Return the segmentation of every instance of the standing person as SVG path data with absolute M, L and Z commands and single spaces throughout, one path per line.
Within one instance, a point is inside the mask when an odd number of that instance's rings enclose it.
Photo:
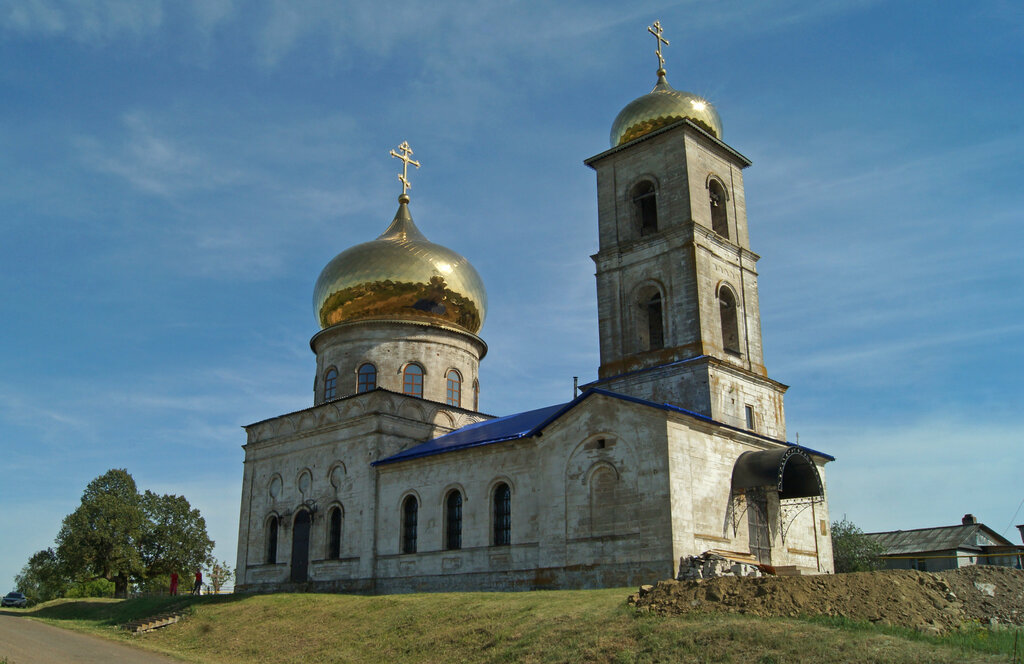
M 197 570 L 195 574 L 195 579 L 193 588 L 191 592 L 192 595 L 197 595 L 197 596 L 201 594 L 202 578 L 202 574 L 201 570 Z
M 170 579 L 170 595 L 174 596 L 178 594 L 179 576 L 177 572 L 172 572 Z

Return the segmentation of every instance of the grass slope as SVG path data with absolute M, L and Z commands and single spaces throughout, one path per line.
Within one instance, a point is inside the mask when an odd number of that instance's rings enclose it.
M 910 632 L 837 621 L 756 618 L 739 615 L 698 614 L 680 618 L 636 614 L 623 603 L 629 589 L 508 593 L 465 593 L 374 596 L 295 594 L 193 598 L 151 598 L 123 601 L 101 600 L 58 600 L 21 613 L 57 625 L 125 641 L 195 662 L 245 663 L 298 661 L 307 662 L 733 662 L 747 664 L 773 664 L 809 662 L 1006 662 L 1012 659 L 1014 631 L 974 629 L 939 639 Z M 137 637 L 116 628 L 129 620 L 175 609 L 186 609 L 190 615 L 177 625 Z

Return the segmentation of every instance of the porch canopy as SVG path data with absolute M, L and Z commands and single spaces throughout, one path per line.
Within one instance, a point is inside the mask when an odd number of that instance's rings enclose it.
M 818 497 L 823 496 L 823 487 L 815 464 L 808 454 L 798 447 L 793 446 L 774 450 L 752 451 L 745 452 L 739 456 L 734 466 L 732 481 L 733 490 L 772 486 L 777 489 L 780 499 Z

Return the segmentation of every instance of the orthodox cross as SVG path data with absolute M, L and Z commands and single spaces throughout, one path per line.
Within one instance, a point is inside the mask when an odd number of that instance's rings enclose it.
M 393 149 L 390 152 L 390 156 L 403 160 L 403 173 L 398 176 L 403 185 L 403 190 L 402 194 L 406 195 L 407 190 L 412 187 L 407 178 L 407 170 L 410 163 L 417 168 L 421 167 L 418 161 L 411 159 L 413 152 L 407 141 L 403 141 L 397 148 L 403 154 L 400 154 Z
M 652 26 L 647 27 L 649 32 L 657 38 L 657 48 L 656 52 L 659 59 L 659 69 L 664 69 L 664 60 L 661 49 L 662 44 L 669 45 L 669 41 L 663 38 L 662 33 L 662 28 L 660 24 L 660 20 L 655 20 Z

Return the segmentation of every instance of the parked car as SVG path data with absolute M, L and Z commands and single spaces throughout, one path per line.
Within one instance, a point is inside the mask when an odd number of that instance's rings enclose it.
M 25 608 L 27 605 L 27 598 L 23 593 L 17 592 L 10 592 L 0 600 L 0 606 L 5 607 L 16 607 Z

